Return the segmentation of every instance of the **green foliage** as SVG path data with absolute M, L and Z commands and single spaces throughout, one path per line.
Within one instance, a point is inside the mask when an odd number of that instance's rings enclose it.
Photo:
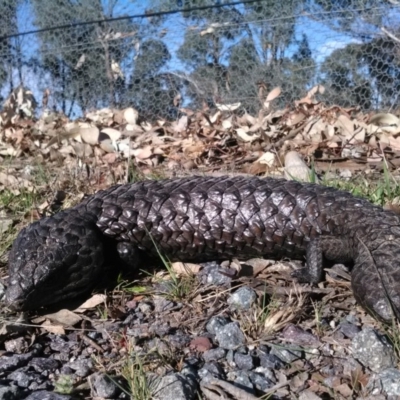
M 73 378 L 69 375 L 62 374 L 61 376 L 60 374 L 54 384 L 54 390 L 56 393 L 65 394 L 72 394 L 74 390 L 74 382 Z
M 249 112 L 258 112 L 262 99 L 258 96 L 260 85 L 269 88 L 281 85 L 284 94 L 292 96 L 294 92 L 304 94 L 314 71 L 314 64 L 306 36 L 297 44 L 295 40 L 295 13 L 301 2 L 291 1 L 280 3 L 273 0 L 256 3 L 225 7 L 222 12 L 218 9 L 203 10 L 183 13 L 183 18 L 191 25 L 195 24 L 198 29 L 192 31 L 187 30 L 182 44 L 177 51 L 177 56 L 190 70 L 190 85 L 187 93 L 193 107 L 198 107 L 205 102 L 210 105 L 240 101 Z M 185 1 L 183 7 L 203 6 L 211 3 L 206 1 Z M 288 49 L 292 45 L 299 47 L 292 58 Z M 274 20 L 283 16 L 288 16 L 284 23 L 275 23 Z M 161 6 L 165 1 L 157 1 L 157 5 Z
M 391 8 L 389 3 L 384 3 L 379 0 L 337 0 L 333 1 L 317 0 L 312 3 L 315 7 L 312 12 L 332 12 L 335 17 L 327 21 L 327 25 L 341 34 L 345 34 L 352 39 L 352 43 L 343 43 L 343 48 L 334 51 L 324 62 L 321 68 L 320 74 L 324 81 L 323 83 L 328 89 L 325 95 L 325 99 L 343 106 L 351 106 L 358 105 L 365 109 L 376 108 L 391 108 L 398 100 L 397 94 L 400 88 L 400 76 L 398 72 L 400 65 L 400 57 L 397 49 L 398 45 L 392 38 L 373 34 L 373 32 L 379 32 L 382 26 L 388 26 L 385 19 L 388 15 L 398 19 L 398 10 Z M 398 30 L 398 26 L 393 26 L 388 30 Z
M 62 104 L 62 110 L 67 114 L 75 102 L 83 109 L 94 108 L 99 108 L 107 104 L 114 106 L 123 86 L 121 79 L 113 75 L 112 66 L 113 61 L 119 64 L 130 53 L 129 38 L 114 40 L 115 32 L 128 34 L 135 30 L 135 26 L 128 20 L 92 25 L 75 25 L 91 20 L 100 20 L 112 16 L 111 2 L 105 7 L 109 11 L 107 16 L 100 1 L 85 0 L 78 2 L 71 0 L 57 0 L 50 2 L 45 2 L 41 0 L 30 0 L 35 14 L 35 26 L 43 29 L 54 25 L 54 15 L 60 15 L 59 24 L 71 25 L 71 28 L 46 31 L 39 33 L 40 41 L 40 59 L 36 58 L 31 62 L 39 68 L 49 73 L 53 81 L 53 85 L 56 89 L 52 95 Z M 71 106 L 67 110 L 67 102 Z
M 131 348 L 129 352 L 130 356 L 124 361 L 121 373 L 122 377 L 127 381 L 128 390 L 122 387 L 114 380 L 113 381 L 133 400 L 150 400 L 154 398 L 153 393 L 156 389 L 160 379 L 155 375 L 146 372 L 146 356 L 136 354 Z M 130 343 L 128 347 L 131 347 Z
M 133 63 L 133 72 L 129 86 L 128 93 L 128 99 L 134 99 L 134 103 L 136 107 L 144 117 L 167 117 L 172 115 L 170 109 L 173 104 L 173 99 L 177 92 L 174 78 L 172 78 L 167 74 L 158 73 L 159 71 L 171 58 L 168 48 L 165 43 L 160 40 L 148 39 L 143 41 Z M 150 110 L 152 115 L 149 115 Z
M 356 177 L 347 182 L 341 179 L 328 180 L 324 180 L 323 184 L 335 187 L 339 189 L 351 192 L 353 195 L 366 198 L 374 204 L 382 206 L 393 201 L 398 199 L 400 196 L 400 185 L 393 179 L 389 176 L 387 171 L 385 169 L 383 179 L 375 181 L 370 178 L 365 178 L 364 176 Z
M 365 109 L 371 108 L 371 97 L 372 89 L 369 81 L 362 70 L 366 68 L 363 52 L 363 46 L 359 44 L 350 44 L 343 48 L 335 50 L 324 62 L 321 69 L 322 73 L 325 77 L 321 83 L 327 87 L 325 98 L 329 99 L 335 103 L 340 104 L 345 107 L 359 105 Z

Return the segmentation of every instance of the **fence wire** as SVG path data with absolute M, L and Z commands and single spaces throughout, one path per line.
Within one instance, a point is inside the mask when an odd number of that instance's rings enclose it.
M 282 88 L 282 95 L 276 101 L 276 107 L 288 106 L 305 95 L 309 89 L 318 84 L 326 89 L 319 99 L 329 104 L 346 107 L 357 106 L 364 110 L 400 111 L 400 3 L 396 1 L 352 0 L 286 0 L 257 0 L 239 2 L 200 0 L 156 0 L 140 1 L 118 0 L 1 0 L 0 5 L 0 100 L 4 101 L 11 91 L 20 85 L 30 89 L 40 104 L 44 92 L 46 101 L 41 106 L 61 111 L 70 117 L 77 117 L 92 109 L 134 106 L 145 119 L 176 119 L 182 107 L 196 110 L 224 105 L 230 105 L 253 114 L 259 111 L 269 91 L 278 86 Z

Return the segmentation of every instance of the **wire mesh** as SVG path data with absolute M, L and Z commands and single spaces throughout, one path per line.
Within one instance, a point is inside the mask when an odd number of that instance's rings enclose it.
M 3 102 L 13 89 L 21 85 L 31 90 L 41 107 L 48 107 L 64 113 L 70 117 L 77 117 L 93 109 L 134 106 L 143 117 L 151 119 L 163 118 L 176 119 L 182 107 L 196 110 L 224 105 L 254 114 L 259 111 L 269 91 L 278 86 L 283 90 L 275 105 L 279 107 L 289 106 L 317 84 L 324 85 L 325 93 L 319 94 L 321 102 L 344 107 L 357 106 L 364 110 L 398 110 L 400 87 L 400 5 L 397 1 L 331 0 L 257 0 L 237 2 L 202 0 L 156 0 L 140 1 L 118 0 L 3 0 L 0 4 L 0 97 Z

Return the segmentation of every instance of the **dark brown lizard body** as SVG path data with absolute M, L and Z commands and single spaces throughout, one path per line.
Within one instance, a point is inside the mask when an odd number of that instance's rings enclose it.
M 154 241 L 161 252 L 171 260 L 198 261 L 235 257 L 244 258 L 259 256 L 274 258 L 289 257 L 299 259 L 306 257 L 307 267 L 295 273 L 300 280 L 317 283 L 321 280 L 324 259 L 340 262 L 352 261 L 352 288 L 357 301 L 369 311 L 385 321 L 400 315 L 400 217 L 346 192 L 322 186 L 268 178 L 191 177 L 156 181 L 149 181 L 117 186 L 97 193 L 75 207 L 35 222 L 22 230 L 13 245 L 9 258 L 10 281 L 6 294 L 6 301 L 16 309 L 35 308 L 73 297 L 89 291 L 102 273 L 105 259 L 114 248 L 125 264 L 134 265 L 141 252 L 155 253 Z

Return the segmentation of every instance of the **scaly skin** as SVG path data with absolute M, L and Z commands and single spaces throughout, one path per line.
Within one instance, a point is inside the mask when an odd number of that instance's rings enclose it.
M 352 288 L 357 301 L 372 314 L 385 321 L 400 315 L 400 217 L 346 192 L 322 186 L 268 178 L 220 177 L 191 177 L 187 178 L 143 182 L 117 186 L 97 193 L 75 207 L 35 222 L 22 230 L 13 244 L 9 259 L 10 279 L 6 294 L 6 302 L 15 309 L 34 309 L 78 296 L 91 290 L 104 272 L 107 263 L 117 264 L 116 255 L 126 264 L 136 267 L 143 253 L 155 253 L 153 239 L 161 252 L 171 260 L 196 261 L 224 259 L 234 256 L 244 259 L 256 256 L 275 258 L 287 257 L 302 259 L 306 256 L 306 268 L 296 271 L 295 275 L 302 281 L 317 283 L 321 280 L 324 259 L 340 262 L 353 262 L 352 274 Z

